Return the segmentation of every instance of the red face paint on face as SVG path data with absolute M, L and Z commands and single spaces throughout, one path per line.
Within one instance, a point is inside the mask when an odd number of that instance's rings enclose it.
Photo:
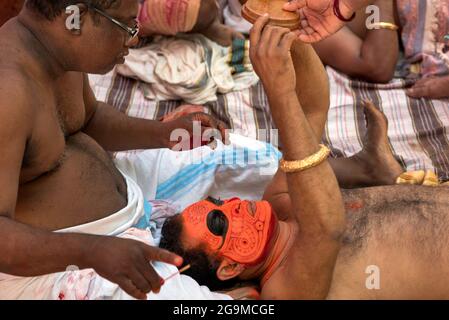
M 249 201 L 242 201 L 238 198 L 233 198 L 226 201 L 220 207 L 206 200 L 201 201 L 194 204 L 185 209 L 182 214 L 184 224 L 183 225 L 187 235 L 196 237 L 205 242 L 209 249 L 236 262 L 247 265 L 254 265 L 262 262 L 266 255 L 267 248 L 273 232 L 276 220 L 271 205 L 266 201 L 251 202 Z M 225 236 L 218 236 L 211 232 L 207 224 L 208 215 L 215 210 L 221 211 L 226 216 L 228 227 Z

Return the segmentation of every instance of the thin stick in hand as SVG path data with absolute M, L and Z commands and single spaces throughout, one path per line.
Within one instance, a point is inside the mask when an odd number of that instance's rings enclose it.
M 175 276 L 184 272 L 191 268 L 191 265 L 189 264 L 180 269 L 176 272 L 165 279 L 163 280 L 166 281 L 174 277 Z

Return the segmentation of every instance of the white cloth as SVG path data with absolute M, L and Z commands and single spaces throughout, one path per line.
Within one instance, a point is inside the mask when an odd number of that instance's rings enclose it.
M 133 299 L 117 285 L 101 277 L 92 269 L 78 270 L 75 265 L 64 272 L 34 277 L 16 277 L 0 273 L 0 299 L 28 299 L 32 300 L 43 299 L 55 300 L 60 299 L 92 300 L 101 299 Z M 57 232 L 68 232 L 115 236 L 137 240 L 153 246 L 155 245 L 154 240 L 150 231 L 132 228 L 144 214 L 143 204 L 144 200 L 142 192 L 134 180 L 122 171 L 126 179 L 128 191 L 128 203 L 126 207 L 112 215 L 94 222 L 65 229 Z M 159 294 L 149 293 L 148 300 L 188 299 L 211 299 L 226 300 L 231 298 L 227 296 L 211 292 L 207 287 L 199 286 L 197 282 L 187 276 L 177 275 L 168 281 Z M 156 261 L 153 265 L 161 277 L 165 278 L 177 272 L 177 267 Z
M 99 220 L 78 226 L 73 227 L 60 230 L 57 232 L 76 233 L 81 233 L 101 235 L 117 236 L 136 224 L 143 215 L 143 208 L 144 198 L 141 189 L 131 177 L 122 171 L 122 173 L 125 178 L 127 185 L 127 197 L 128 201 L 127 206 L 114 214 Z
M 281 154 L 270 144 L 235 134 L 230 134 L 231 145 L 226 146 L 221 142 L 217 141 L 217 147 L 213 150 L 207 146 L 200 147 L 191 151 L 176 152 L 166 149 L 154 151 L 150 150 L 135 154 L 118 154 L 116 163 L 120 169 L 131 175 L 135 174 L 137 183 L 142 189 L 145 198 L 169 201 L 180 210 L 195 202 L 202 200 L 208 196 L 224 199 L 238 196 L 243 199 L 254 200 L 260 200 L 266 187 L 276 172 Z
M 6 276 L 0 276 L 0 299 L 17 300 L 44 300 L 133 300 L 133 298 L 126 293 L 116 284 L 111 282 L 100 276 L 92 269 L 78 270 L 69 268 L 68 271 L 37 277 L 22 278 Z M 212 292 L 206 286 L 201 286 L 194 280 L 187 276 L 177 274 L 165 283 L 159 294 L 152 293 L 148 294 L 148 300 L 203 300 L 207 299 L 212 300 L 231 300 L 229 296 Z M 120 237 L 141 241 L 149 245 L 155 245 L 149 230 L 143 230 L 132 228 L 125 231 Z M 157 262 L 153 262 L 152 264 L 161 277 L 166 278 L 177 272 L 177 268 L 168 264 Z
M 187 103 L 194 104 L 204 104 L 208 102 L 217 100 L 217 93 L 225 93 L 235 90 L 242 90 L 250 87 L 258 82 L 258 77 L 250 66 L 251 71 L 247 71 L 233 75 L 233 70 L 229 63 L 230 49 L 221 46 L 201 35 L 182 35 L 175 37 L 156 37 L 150 45 L 137 49 L 131 49 L 124 64 L 116 66 L 117 72 L 122 75 L 142 80 L 146 83 L 145 98 L 156 100 L 183 100 Z
M 174 152 L 166 149 L 150 150 L 131 155 L 119 154 L 115 162 L 126 179 L 128 190 L 128 203 L 125 208 L 106 218 L 90 223 L 58 231 L 88 233 L 123 237 L 145 242 L 149 245 L 156 245 L 159 239 L 155 241 L 149 229 L 143 230 L 130 227 L 136 224 L 144 215 L 144 199 L 167 199 L 179 210 L 174 210 L 165 206 L 162 201 L 152 201 L 154 214 L 151 218 L 158 238 L 164 219 L 178 212 L 188 205 L 209 196 L 226 198 L 237 196 L 247 199 L 260 199 L 266 186 L 275 172 L 280 154 L 271 145 L 237 135 L 231 135 L 232 146 L 225 146 L 219 141 L 216 149 L 212 150 L 207 146 L 184 152 Z M 0 299 L 89 299 L 133 299 L 117 285 L 101 277 L 92 269 L 79 270 L 70 268 L 65 272 L 26 278 L 0 274 Z M 147 299 L 154 300 L 177 299 L 211 299 L 228 300 L 229 296 L 211 292 L 208 288 L 201 286 L 190 277 L 178 274 L 166 282 L 159 294 L 150 293 Z M 157 262 L 152 264 L 163 279 L 177 272 L 176 267 L 163 263 Z
M 249 34 L 251 27 L 252 29 L 252 24 L 242 17 L 241 12 L 242 6 L 239 0 L 227 0 L 224 6 L 223 13 L 224 23 L 232 28 L 237 31 L 245 34 Z
M 254 200 L 260 200 L 268 184 L 277 170 L 280 157 L 280 152 L 270 144 L 235 134 L 230 134 L 231 145 L 226 146 L 218 140 L 217 147 L 213 150 L 207 146 L 200 147 L 191 151 L 175 152 L 168 149 L 150 150 L 137 153 L 117 153 L 116 165 L 134 179 L 140 187 L 145 199 L 152 199 L 153 211 L 151 217 L 153 237 L 158 245 L 163 221 L 169 216 L 180 212 L 189 205 L 210 196 L 223 199 L 238 196 L 243 199 Z

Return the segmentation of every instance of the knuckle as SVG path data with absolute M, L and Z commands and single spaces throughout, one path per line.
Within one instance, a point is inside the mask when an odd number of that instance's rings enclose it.
M 143 291 L 141 292 L 148 293 L 152 290 L 152 286 L 150 284 L 146 283 L 142 285 L 142 288 L 139 288 Z
M 257 50 L 255 54 L 256 58 L 257 58 L 259 59 L 264 57 L 264 52 L 263 54 L 262 50 Z

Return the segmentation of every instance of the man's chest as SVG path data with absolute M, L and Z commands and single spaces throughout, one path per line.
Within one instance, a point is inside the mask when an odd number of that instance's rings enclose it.
M 83 95 L 83 79 L 82 75 L 73 73 L 68 73 L 68 75 L 61 78 L 55 86 L 54 97 L 53 112 L 57 117 L 58 123 L 66 136 L 77 132 L 82 129 L 86 120 L 86 110 Z
M 35 100 L 36 116 L 34 128 L 31 136 L 28 141 L 24 156 L 23 166 L 23 170 L 26 177 L 33 177 L 45 172 L 49 171 L 56 167 L 64 156 L 67 145 L 67 137 L 71 136 L 82 130 L 86 118 L 86 114 L 83 96 L 83 87 L 82 78 L 70 76 L 61 78 L 54 86 L 43 92 Z

